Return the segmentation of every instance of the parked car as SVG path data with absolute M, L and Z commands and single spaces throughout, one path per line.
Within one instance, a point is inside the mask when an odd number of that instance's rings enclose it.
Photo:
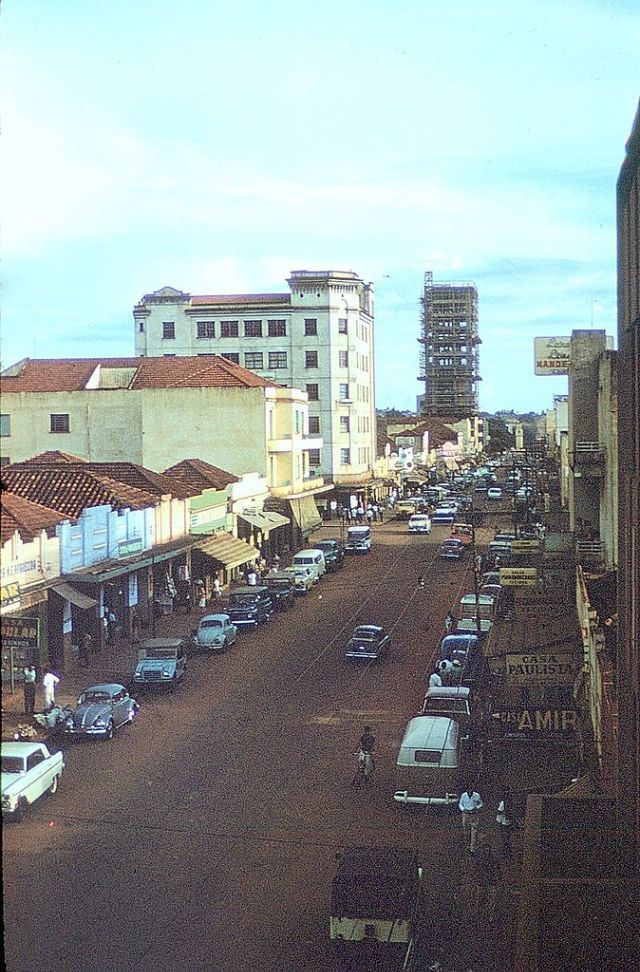
M 437 507 L 431 515 L 431 520 L 432 524 L 454 524 L 458 512 L 456 507 Z
M 492 501 L 498 500 L 502 499 L 503 492 L 501 487 L 496 486 L 492 486 L 487 489 L 487 500 Z
M 351 526 L 347 528 L 347 537 L 345 547 L 345 553 L 366 553 L 370 551 L 371 547 L 371 530 L 370 526 Z
M 441 544 L 439 555 L 441 559 L 455 560 L 459 560 L 463 558 L 467 552 L 467 546 L 458 538 L 449 538 Z
M 322 550 L 317 548 L 305 548 L 295 553 L 292 559 L 292 566 L 308 566 L 316 573 L 318 580 L 326 573 L 326 563 Z
M 473 528 L 470 524 L 457 522 L 454 522 L 451 529 L 451 537 L 459 540 L 466 545 L 470 545 L 473 541 Z
M 34 803 L 45 793 L 55 794 L 65 765 L 62 752 L 51 753 L 44 743 L 24 742 L 1 742 L 1 753 L 2 815 L 14 821 L 19 822 L 28 806 Z
M 285 568 L 285 573 L 288 573 L 294 579 L 294 593 L 298 595 L 305 595 L 318 581 L 317 577 L 314 572 L 308 567 L 301 565 L 299 566 L 289 566 Z
M 472 717 L 471 700 L 471 689 L 467 686 L 442 686 L 428 688 L 419 715 L 441 716 L 454 719 L 459 723 L 461 729 L 465 730 L 470 726 Z
M 467 632 L 458 632 L 443 636 L 438 647 L 438 661 L 445 660 L 452 662 L 460 667 L 460 676 L 464 680 L 469 673 L 474 671 L 481 657 L 480 640 L 477 633 Z
M 273 604 L 275 611 L 281 611 L 289 610 L 293 606 L 295 599 L 295 581 L 291 573 L 283 570 L 284 571 L 271 571 L 264 577 L 264 584 L 268 588 Z
M 344 658 L 351 660 L 364 660 L 368 661 L 380 659 L 390 649 L 390 637 L 382 626 L 374 625 L 360 625 L 355 628 L 346 648 Z
M 77 706 L 64 722 L 64 733 L 68 736 L 100 736 L 105 739 L 111 739 L 116 729 L 133 722 L 140 708 L 138 703 L 130 695 L 125 687 L 116 683 L 103 683 L 87 687 L 78 699 Z
M 187 670 L 187 661 L 186 648 L 182 638 L 152 638 L 141 643 L 138 649 L 138 661 L 133 677 L 133 684 L 140 687 L 154 686 L 162 686 L 173 689 L 184 676 Z
M 203 616 L 200 620 L 197 628 L 192 631 L 192 647 L 196 650 L 201 650 L 208 653 L 222 652 L 236 642 L 238 633 L 238 628 L 231 620 L 227 613 L 218 613 Z
M 273 604 L 268 587 L 263 585 L 257 585 L 235 588 L 230 595 L 228 605 L 228 613 L 231 620 L 235 625 L 257 626 L 270 620 L 274 611 Z
M 315 548 L 321 550 L 324 555 L 327 571 L 333 572 L 345 565 L 345 555 L 343 547 L 339 541 L 332 539 L 315 541 Z

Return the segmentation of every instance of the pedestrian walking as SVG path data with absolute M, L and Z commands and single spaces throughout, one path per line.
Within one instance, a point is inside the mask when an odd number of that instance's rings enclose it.
M 443 687 L 443 681 L 441 676 L 436 670 L 430 675 L 428 684 L 429 688 L 438 687 Z
M 501 874 L 499 865 L 493 854 L 491 847 L 487 844 L 482 844 L 474 862 L 476 895 L 475 900 L 475 914 L 480 919 L 484 906 L 487 922 L 494 922 L 496 903 Z
M 438 664 L 436 669 L 441 679 L 441 684 L 444 686 L 450 685 L 452 681 L 455 670 L 454 663 L 447 659 L 442 659 Z
M 212 583 L 214 600 L 219 601 L 222 593 L 220 579 L 218 574 L 216 573 Z
M 23 684 L 24 700 L 24 707 L 25 715 L 32 716 L 35 710 L 36 683 L 37 673 L 34 664 L 28 664 L 23 671 L 24 680 Z
M 445 630 L 448 635 L 452 631 L 454 623 L 454 617 L 450 611 L 445 618 L 444 623 Z
M 195 585 L 196 589 L 196 599 L 198 608 L 202 610 L 206 608 L 206 594 L 204 582 L 202 580 L 198 580 Z
M 496 822 L 500 836 L 501 854 L 503 860 L 510 860 L 512 855 L 511 834 L 513 822 L 513 812 L 511 795 L 509 789 L 504 789 L 502 798 L 497 805 Z
M 379 520 L 382 524 L 384 518 L 383 515 L 383 507 L 379 505 L 378 510 L 378 514 Z
M 470 783 L 465 792 L 462 793 L 459 802 L 459 809 L 461 813 L 461 819 L 464 843 L 466 848 L 471 854 L 475 853 L 477 841 L 480 813 L 484 806 L 483 801 L 479 793 L 474 788 Z
M 112 645 L 115 640 L 116 632 L 117 618 L 115 613 L 112 608 L 108 608 L 106 613 L 107 621 L 107 643 Z
M 43 678 L 44 706 L 45 710 L 51 709 L 55 704 L 55 690 L 61 679 L 54 673 L 48 670 L 47 670 Z
M 248 586 L 256 586 L 258 581 L 258 577 L 255 569 L 251 568 L 247 573 L 246 577 L 246 581 Z

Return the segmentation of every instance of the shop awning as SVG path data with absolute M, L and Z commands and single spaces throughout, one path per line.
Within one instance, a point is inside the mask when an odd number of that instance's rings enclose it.
M 227 568 L 234 568 L 255 560 L 259 557 L 259 552 L 244 541 L 223 532 L 219 532 L 206 538 L 202 538 L 196 545 L 195 549 L 199 550 Z
M 52 586 L 51 590 L 66 600 L 67 600 L 79 608 L 85 610 L 93 607 L 97 604 L 96 600 L 79 591 L 70 584 L 62 582 Z
M 307 496 L 289 500 L 292 513 L 295 520 L 302 533 L 303 537 L 308 535 L 321 527 L 322 521 L 315 500 L 313 496 Z
M 277 512 L 264 510 L 266 511 L 247 511 L 236 514 L 240 519 L 265 532 L 290 523 L 289 518 Z

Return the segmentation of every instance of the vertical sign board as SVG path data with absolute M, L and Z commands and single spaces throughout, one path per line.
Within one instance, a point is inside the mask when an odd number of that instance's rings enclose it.
M 39 664 L 39 619 L 21 617 L 17 618 L 7 617 L 1 620 L 2 644 L 2 681 L 9 680 L 13 693 L 16 681 L 22 681 L 22 671 L 27 663 Z
M 570 358 L 570 347 L 571 337 L 534 337 L 534 374 L 542 376 L 567 375 Z

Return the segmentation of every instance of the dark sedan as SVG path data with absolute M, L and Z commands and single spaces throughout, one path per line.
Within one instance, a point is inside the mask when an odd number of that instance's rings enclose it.
M 361 625 L 355 628 L 345 650 L 344 657 L 349 660 L 363 660 L 368 661 L 377 660 L 387 653 L 390 646 L 390 637 L 382 626 L 372 625 Z

